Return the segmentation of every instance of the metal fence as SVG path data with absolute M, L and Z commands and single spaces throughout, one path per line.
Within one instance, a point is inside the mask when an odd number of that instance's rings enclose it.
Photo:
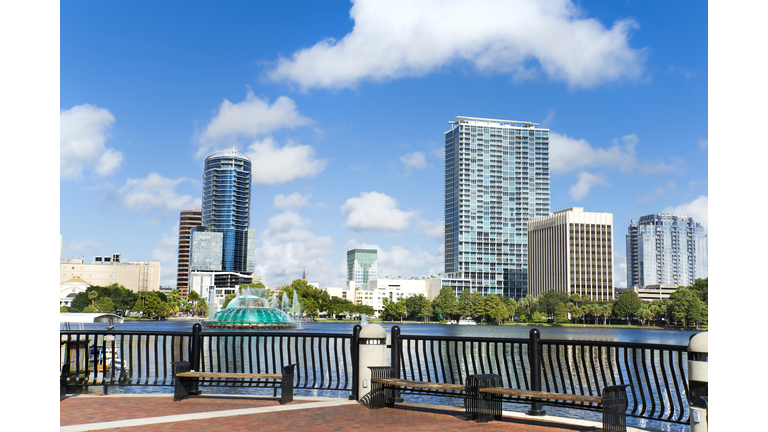
M 503 387 L 582 395 L 601 395 L 602 389 L 610 385 L 630 384 L 627 415 L 642 419 L 683 424 L 688 424 L 687 346 L 614 342 L 401 335 L 399 326 L 394 326 L 391 335 L 391 363 L 399 377 L 412 380 L 457 384 L 464 384 L 469 375 L 494 373 L 502 377 Z M 124 331 L 61 331 L 62 365 L 68 364 L 70 372 L 62 386 L 104 386 L 105 391 L 111 386 L 172 386 L 172 362 L 183 361 L 198 362 L 198 370 L 210 372 L 280 373 L 282 366 L 297 363 L 294 388 L 350 393 L 350 398 L 357 398 L 357 354 L 360 326 L 356 326 L 352 334 L 251 331 L 170 332 Z M 601 409 L 594 404 L 563 401 L 547 401 L 546 405 L 594 411 Z M 397 392 L 462 397 L 462 392 L 409 390 Z M 211 383 L 223 387 L 263 387 L 257 380 L 238 383 Z M 534 410 L 541 404 L 522 397 L 506 397 L 505 402 L 527 404 Z M 193 344 L 197 346 L 197 360 L 193 354 Z M 530 353 L 539 359 L 531 364 Z
M 501 376 L 504 387 L 579 395 L 601 396 L 603 388 L 611 385 L 630 384 L 628 391 L 629 406 L 626 415 L 643 419 L 683 424 L 688 424 L 687 346 L 637 343 L 559 340 L 522 339 L 401 335 L 398 327 L 392 327 L 392 363 L 402 379 L 457 384 L 464 384 L 469 375 L 492 373 Z M 544 405 L 595 411 L 602 410 L 597 404 L 565 401 L 545 401 Z M 410 389 L 399 391 L 405 393 L 463 397 L 461 392 Z M 533 410 L 540 409 L 541 402 L 521 397 L 505 397 L 505 402 L 531 404 Z M 534 351 L 532 343 L 536 344 L 538 361 L 531 365 L 529 354 Z M 541 377 L 539 386 L 530 378 L 535 374 Z
M 294 388 L 352 392 L 354 347 L 353 335 L 256 331 L 203 332 L 199 337 L 199 371 L 211 372 L 280 373 L 282 366 L 297 363 Z M 67 387 L 88 386 L 115 386 L 173 386 L 172 363 L 178 361 L 192 361 L 193 332 L 107 331 L 61 331 L 62 364 L 69 364 L 69 374 L 64 383 Z M 245 380 L 235 386 L 258 387 L 263 383 Z

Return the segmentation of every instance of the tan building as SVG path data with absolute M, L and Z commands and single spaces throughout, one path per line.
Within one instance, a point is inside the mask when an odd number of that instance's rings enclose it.
M 595 213 L 585 212 L 579 206 L 555 212 L 550 216 L 528 220 L 528 293 L 535 297 L 553 288 L 570 294 L 577 293 L 588 296 L 593 300 L 607 301 L 614 298 L 613 275 L 613 219 L 611 213 Z
M 117 282 L 134 292 L 145 291 L 159 291 L 161 261 L 121 261 L 118 253 L 110 257 L 94 257 L 94 262 L 86 264 L 84 258 L 70 259 L 60 264 L 60 285 L 77 276 L 91 285 L 100 286 L 107 286 Z
M 634 287 L 632 288 L 638 295 L 641 300 L 650 301 L 655 300 L 666 299 L 670 298 L 670 294 L 675 292 L 680 286 L 676 285 L 654 284 L 656 285 L 648 285 L 644 287 Z
M 187 297 L 189 282 L 190 243 L 190 232 L 193 227 L 202 225 L 202 209 L 196 209 L 192 210 L 182 210 L 180 213 L 180 221 L 178 251 L 177 284 L 176 286 L 181 296 L 185 298 Z

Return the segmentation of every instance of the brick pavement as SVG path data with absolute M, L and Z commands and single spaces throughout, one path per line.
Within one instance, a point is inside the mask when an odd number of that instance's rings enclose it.
M 291 411 L 267 412 L 135 426 L 99 429 L 105 431 L 136 432 L 169 431 L 201 432 L 274 431 L 350 432 L 363 431 L 411 432 L 450 431 L 578 432 L 590 432 L 601 431 L 599 427 L 586 426 L 506 416 L 501 421 L 486 423 L 467 422 L 462 408 L 406 404 L 395 407 L 373 410 L 357 403 L 319 408 L 309 408 L 315 400 L 297 398 L 292 404 Z M 80 425 L 102 422 L 207 412 L 211 413 L 249 408 L 280 408 L 276 398 L 255 398 L 231 396 L 201 397 L 174 403 L 171 395 L 146 397 L 104 396 L 67 398 L 60 403 L 61 426 Z M 299 409 L 299 405 L 308 403 L 307 409 Z

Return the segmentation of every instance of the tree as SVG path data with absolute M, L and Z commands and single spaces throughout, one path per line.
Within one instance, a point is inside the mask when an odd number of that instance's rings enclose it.
M 306 298 L 302 303 L 302 307 L 304 311 L 307 316 L 314 317 L 318 316 L 319 307 L 315 300 L 311 298 Z
M 548 316 L 554 316 L 558 305 L 561 304 L 565 305 L 569 302 L 569 297 L 567 293 L 563 291 L 559 291 L 554 289 L 551 289 L 537 296 L 538 309 L 543 312 Z
M 85 307 L 82 312 L 85 313 L 96 313 L 98 312 L 96 308 L 93 306 L 89 305 Z
M 115 311 L 113 302 L 110 298 L 106 297 L 102 297 L 96 301 L 94 306 L 98 312 L 103 313 L 114 313 Z
M 691 287 L 703 303 L 708 304 L 708 278 L 703 279 L 696 279 L 693 286 Z
M 429 320 L 433 314 L 433 309 L 431 304 L 425 297 L 425 301 L 422 302 L 421 307 L 418 312 L 418 318 L 422 318 L 425 322 Z
M 94 290 L 89 290 L 91 291 L 87 291 L 88 298 L 91 302 L 91 306 L 94 306 L 95 300 L 98 296 L 99 294 L 98 292 Z
M 525 305 L 519 304 L 515 310 L 515 315 L 517 315 L 519 320 L 522 322 L 529 322 L 531 318 L 528 309 Z
M 485 302 L 485 297 L 480 293 L 476 291 L 471 294 L 470 298 L 471 304 L 471 311 L 470 315 L 473 317 L 478 317 L 482 319 L 486 313 Z
M 557 307 L 554 314 L 554 321 L 557 323 L 564 323 L 568 322 L 567 309 L 565 304 L 564 303 L 560 303 Z
M 235 299 L 237 295 L 236 293 L 229 293 L 231 294 L 227 294 L 224 298 L 224 302 L 222 306 L 222 309 L 227 307 L 231 301 Z
M 407 309 L 404 297 L 401 297 L 396 301 L 390 301 L 386 296 L 383 300 L 384 308 L 382 311 L 382 315 L 384 319 L 389 317 L 393 318 L 399 318 L 402 323 L 403 316 L 407 314 Z
M 69 313 L 70 311 L 68 307 L 66 306 L 60 306 L 60 312 L 63 313 Z
M 645 323 L 650 321 L 653 317 L 653 313 L 651 307 L 649 303 L 643 303 L 638 310 L 637 315 L 641 320 L 642 325 L 645 325 Z
M 162 299 L 159 292 L 155 291 L 147 291 L 144 301 L 144 313 L 148 315 L 151 318 L 158 318 L 166 316 L 169 312 L 169 308 L 167 302 Z
M 688 322 L 692 320 L 697 330 L 703 318 L 704 304 L 700 299 L 695 290 L 691 288 L 682 287 L 677 289 L 674 293 L 670 294 L 670 301 L 669 306 L 670 314 L 677 320 L 682 321 L 684 328 L 687 328 Z
M 200 294 L 193 290 L 190 290 L 187 296 L 188 300 L 192 302 L 194 308 L 195 303 L 199 300 L 200 300 Z
M 204 316 L 208 314 L 209 308 L 209 307 L 206 300 L 204 299 L 200 299 L 196 304 L 193 309 L 195 314 L 199 316 Z
M 494 294 L 491 294 L 486 297 L 484 302 L 485 314 L 488 318 L 489 321 L 495 324 L 500 324 L 504 321 L 509 318 L 509 312 L 500 297 Z
M 539 311 L 535 311 L 531 316 L 531 321 L 535 323 L 541 323 L 545 322 L 545 319 Z
M 631 290 L 624 290 L 621 294 L 613 307 L 613 312 L 617 317 L 630 319 L 635 316 L 642 303 L 637 293 Z
M 455 294 L 452 287 L 443 285 L 439 293 L 432 302 L 432 307 L 435 313 L 447 319 L 451 319 L 453 315 L 457 314 L 457 302 Z
M 457 305 L 457 310 L 460 315 L 467 317 L 471 316 L 472 312 L 472 292 L 468 289 L 464 289 L 461 294 L 458 300 Z

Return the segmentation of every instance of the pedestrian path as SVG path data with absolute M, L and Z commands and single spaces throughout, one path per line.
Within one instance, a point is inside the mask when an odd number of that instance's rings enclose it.
M 283 432 L 288 431 L 334 432 L 373 431 L 401 432 L 463 431 L 561 432 L 565 431 L 594 432 L 601 430 L 601 425 L 595 422 L 546 416 L 533 418 L 520 413 L 505 412 L 502 421 L 483 423 L 465 421 L 464 408 L 410 403 L 399 404 L 394 408 L 370 409 L 354 401 L 338 398 L 297 397 L 291 404 L 280 405 L 277 398 L 254 396 L 203 395 L 174 403 L 172 394 L 142 394 L 138 395 L 80 395 L 68 397 L 60 402 L 60 432 L 98 431 L 145 432 L 184 430 L 186 432 L 233 432 L 251 430 Z M 628 432 L 639 432 L 643 430 L 629 427 Z

